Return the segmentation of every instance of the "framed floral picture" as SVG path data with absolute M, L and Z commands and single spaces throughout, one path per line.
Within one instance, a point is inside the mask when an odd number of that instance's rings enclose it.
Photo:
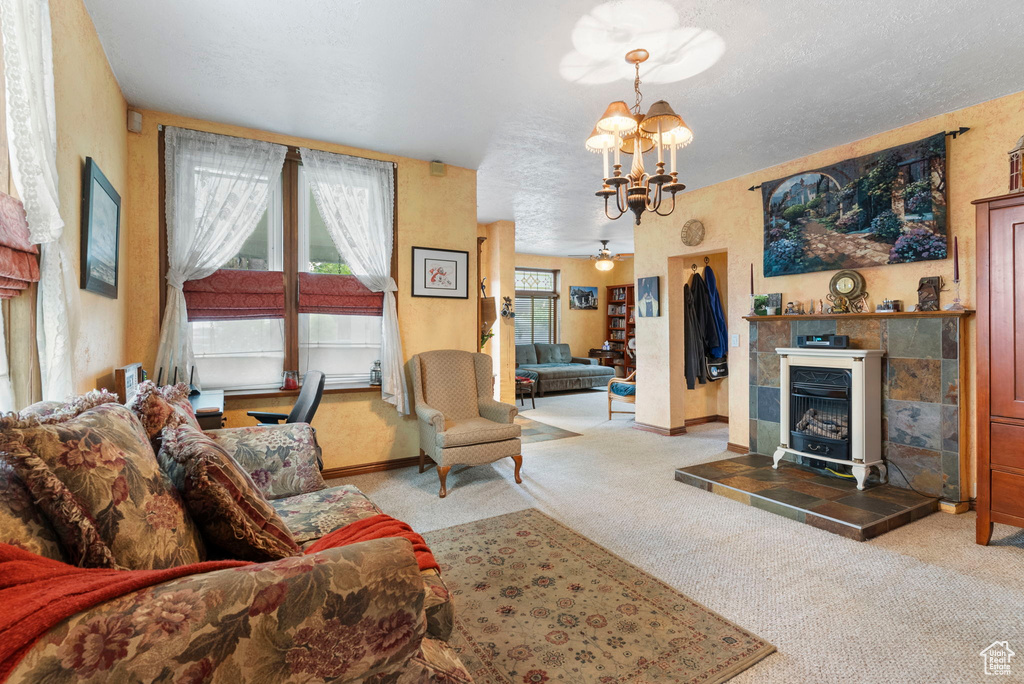
M 428 248 L 413 246 L 412 251 L 412 296 L 419 297 L 450 298 L 468 298 L 468 251 L 463 251 Z

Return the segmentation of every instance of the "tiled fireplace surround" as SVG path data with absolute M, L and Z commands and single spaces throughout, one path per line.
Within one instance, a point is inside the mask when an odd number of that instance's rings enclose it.
M 883 350 L 886 354 L 882 362 L 882 448 L 884 457 L 904 472 L 906 480 L 895 467 L 889 469 L 890 484 L 907 489 L 907 481 L 920 492 L 952 501 L 960 501 L 961 460 L 959 438 L 962 412 L 960 398 L 962 317 L 937 315 L 931 316 L 876 318 L 835 316 L 827 319 L 787 319 L 775 317 L 750 321 L 750 452 L 771 456 L 779 442 L 780 420 L 779 356 L 773 351 L 778 347 L 795 347 L 798 334 L 848 334 L 852 348 Z

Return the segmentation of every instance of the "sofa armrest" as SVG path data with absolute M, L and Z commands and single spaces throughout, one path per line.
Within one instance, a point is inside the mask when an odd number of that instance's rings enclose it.
M 333 681 L 342 682 L 363 681 L 403 671 L 420 650 L 426 626 L 424 609 L 425 587 L 409 540 L 393 538 L 368 541 L 304 556 L 193 575 L 156 585 L 95 606 L 62 622 L 40 639 L 12 672 L 9 682 L 70 681 Z
M 320 473 L 322 466 L 322 451 L 317 441 L 315 429 L 307 423 L 289 423 L 280 425 L 262 425 L 212 430 L 204 432 L 226 451 L 241 467 L 247 471 L 267 499 L 277 499 L 324 489 L 326 485 Z
M 480 416 L 493 422 L 511 424 L 514 418 L 518 413 L 518 409 L 513 405 L 508 404 L 489 398 L 480 398 L 478 401 L 478 407 Z
M 253 411 L 248 411 L 247 415 L 256 419 L 258 423 L 267 424 L 279 424 L 288 419 L 288 414 L 280 413 Z
M 588 365 L 597 365 L 598 361 L 597 359 L 586 358 L 580 357 L 571 357 L 571 363 L 574 363 Z

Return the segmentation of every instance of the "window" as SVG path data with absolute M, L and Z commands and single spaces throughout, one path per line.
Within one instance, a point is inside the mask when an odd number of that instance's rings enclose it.
M 515 344 L 544 343 L 553 343 L 557 341 L 557 315 L 559 303 L 558 284 L 558 271 L 539 269 L 516 269 L 515 330 Z
M 280 387 L 283 369 L 298 369 L 300 376 L 311 369 L 325 372 L 328 386 L 365 386 L 374 361 L 381 357 L 383 296 L 364 287 L 336 247 L 313 196 L 297 154 L 290 154 L 284 165 L 280 186 L 273 189 L 265 215 L 234 258 L 210 278 L 185 283 L 196 366 L 204 387 L 243 390 L 271 389 Z M 244 304 L 223 304 L 234 299 Z

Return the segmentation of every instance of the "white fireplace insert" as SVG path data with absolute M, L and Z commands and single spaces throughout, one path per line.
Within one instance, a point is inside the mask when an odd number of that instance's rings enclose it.
M 773 454 L 774 468 L 778 468 L 781 460 L 787 455 L 850 466 L 859 490 L 863 490 L 871 467 L 876 468 L 882 481 L 887 481 L 887 468 L 881 456 L 881 360 L 882 350 L 777 348 L 780 359 L 780 445 Z

